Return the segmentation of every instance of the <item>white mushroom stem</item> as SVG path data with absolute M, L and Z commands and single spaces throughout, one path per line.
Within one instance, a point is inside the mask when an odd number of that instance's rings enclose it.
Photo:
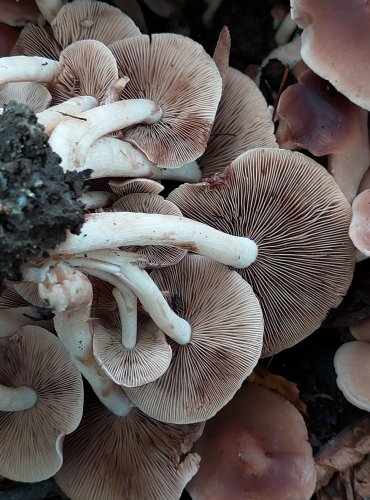
M 103 137 L 95 142 L 88 151 L 85 163 L 75 169 L 78 171 L 88 169 L 92 170 L 91 178 L 112 177 L 139 177 L 160 179 L 167 180 L 175 180 L 181 182 L 198 182 L 201 178 L 201 173 L 199 165 L 195 161 L 184 165 L 179 168 L 169 169 L 159 168 L 147 158 L 145 154 L 129 143 L 110 137 Z
M 82 201 L 85 210 L 89 210 L 101 208 L 109 206 L 113 204 L 117 200 L 117 196 L 113 193 L 104 191 L 88 191 L 82 195 L 80 199 Z
M 129 288 L 122 285 L 119 290 L 118 288 L 114 287 L 112 291 L 113 296 L 117 304 L 120 316 L 122 336 L 122 345 L 127 349 L 134 349 L 137 341 L 137 297 Z
M 50 23 L 51 23 L 58 13 L 63 6 L 63 4 L 62 0 L 36 0 L 36 3 L 40 11 L 45 19 Z
M 56 61 L 42 57 L 13 56 L 0 58 L 0 85 L 12 82 L 39 82 L 46 83 L 52 81 L 58 72 L 59 70 L 59 63 Z
M 23 386 L 19 387 L 8 387 L 0 384 L 0 411 L 7 412 L 22 411 L 30 409 L 34 407 L 37 401 L 37 394 L 35 390 L 30 387 Z
M 275 34 L 275 43 L 279 46 L 286 44 L 292 36 L 297 28 L 297 21 L 291 17 L 290 11 L 285 17 L 281 23 Z
M 120 386 L 109 379 L 98 364 L 93 355 L 92 328 L 90 314 L 92 299 L 92 286 L 88 279 L 81 273 L 67 264 L 59 263 L 48 272 L 46 280 L 38 285 L 41 299 L 47 300 L 55 312 L 54 323 L 58 336 L 69 352 L 74 363 L 90 384 L 95 393 L 100 400 L 110 411 L 119 416 L 126 416 L 131 410 L 131 405 Z
M 85 164 L 88 151 L 91 145 L 99 138 L 111 132 L 129 127 L 139 123 L 150 124 L 155 123 L 161 119 L 163 113 L 159 106 L 153 102 L 145 99 L 130 99 L 128 100 L 115 102 L 94 108 L 79 114 L 72 118 L 58 124 L 51 135 L 49 141 L 50 145 L 55 152 L 61 156 L 62 160 L 61 165 L 64 170 L 73 170 Z
M 110 283 L 120 291 L 124 297 L 128 287 L 138 298 L 143 306 L 156 324 L 162 331 L 176 342 L 183 345 L 189 343 L 191 339 L 191 326 L 187 321 L 177 315 L 170 307 L 163 295 L 149 275 L 146 271 L 130 263 L 123 262 L 118 267 L 116 263 L 108 263 L 109 255 L 107 251 L 99 252 L 86 253 L 86 257 L 80 257 L 72 256 L 68 262 L 73 266 L 77 267 L 82 271 L 100 278 Z M 104 253 L 106 256 L 105 261 L 99 260 L 100 255 Z M 114 251 L 117 256 L 117 249 Z M 98 258 L 93 259 L 97 254 Z
M 179 216 L 122 212 L 105 212 L 99 213 L 87 214 L 79 235 L 67 233 L 66 240 L 49 253 L 54 254 L 69 254 L 85 252 L 100 249 L 116 248 L 126 246 L 138 246 L 155 245 L 180 247 L 213 259 L 218 262 L 237 268 L 246 268 L 255 261 L 258 251 L 256 243 L 245 237 L 239 237 L 224 233 L 199 222 Z
M 51 107 L 37 114 L 38 122 L 44 126 L 46 135 L 50 135 L 54 129 L 59 123 L 68 119 L 72 116 L 91 109 L 98 106 L 98 102 L 96 98 L 91 96 L 76 96 L 60 104 Z

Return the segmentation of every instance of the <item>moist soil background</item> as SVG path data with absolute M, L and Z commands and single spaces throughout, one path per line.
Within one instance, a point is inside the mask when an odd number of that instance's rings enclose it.
M 280 375 L 297 384 L 301 398 L 307 406 L 308 417 L 306 421 L 309 433 L 309 438 L 315 453 L 326 443 L 348 425 L 352 423 L 364 413 L 348 403 L 336 386 L 336 377 L 333 365 L 333 357 L 338 347 L 344 342 L 352 340 L 347 325 L 370 315 L 370 301 L 368 292 L 370 284 L 370 263 L 365 261 L 357 265 L 354 279 L 348 294 L 341 306 L 330 314 L 324 326 L 298 345 L 270 358 L 262 359 L 259 364 L 271 373 Z M 164 19 L 152 13 L 145 5 L 140 2 L 148 28 L 148 33 L 161 32 L 176 32 L 188 35 L 202 44 L 208 52 L 212 54 L 219 33 L 224 24 L 229 27 L 232 41 L 230 64 L 243 72 L 251 64 L 259 64 L 275 46 L 273 20 L 270 14 L 271 8 L 278 3 L 289 7 L 289 1 L 263 0 L 223 0 L 210 27 L 205 28 L 202 22 L 202 14 L 206 7 L 202 0 L 186 0 L 180 14 L 171 20 Z M 66 498 L 59 490 L 52 479 L 41 483 L 29 484 L 16 483 L 4 479 L 0 484 L 0 499 L 15 500 L 60 500 Z M 270 104 L 277 104 L 273 101 L 271 89 L 278 91 L 284 70 L 278 64 L 265 73 L 260 86 Z M 182 499 L 191 498 L 184 492 Z

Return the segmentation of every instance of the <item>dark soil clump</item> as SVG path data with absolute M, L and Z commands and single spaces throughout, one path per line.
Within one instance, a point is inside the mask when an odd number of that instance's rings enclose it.
M 26 105 L 11 103 L 4 108 L 4 112 L 0 119 L 0 200 L 0 284 L 6 278 L 17 280 L 21 279 L 20 265 L 31 258 L 42 256 L 47 249 L 51 249 L 64 240 L 66 228 L 74 233 L 78 233 L 83 222 L 83 205 L 79 199 L 83 191 L 83 182 L 87 174 L 65 173 L 59 165 L 61 159 L 51 149 L 42 126 L 37 123 L 37 117 Z

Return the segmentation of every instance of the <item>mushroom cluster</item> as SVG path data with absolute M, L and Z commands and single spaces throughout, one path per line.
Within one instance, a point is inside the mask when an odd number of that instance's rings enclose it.
M 280 147 L 282 133 L 275 139 L 273 118 L 257 85 L 247 76 L 228 65 L 228 33 L 222 31 L 213 60 L 197 42 L 178 34 L 142 34 L 132 19 L 116 8 L 96 0 L 74 0 L 69 3 L 36 1 L 46 23 L 28 23 L 0 67 L 0 98 L 5 119 L 12 99 L 28 104 L 48 138 L 48 144 L 60 158 L 61 174 L 89 177 L 76 202 L 85 209 L 79 232 L 66 225 L 65 240 L 21 261 L 22 277 L 6 281 L 0 302 L 1 416 L 4 427 L 12 426 L 13 441 L 1 448 L 2 475 L 21 481 L 35 481 L 55 475 L 58 484 L 72 500 L 177 498 L 198 469 L 205 444 L 190 452 L 204 429 L 204 423 L 223 409 L 234 397 L 259 360 L 296 344 L 319 327 L 330 309 L 339 305 L 351 282 L 356 256 L 349 234 L 351 207 L 332 175 L 313 158 Z M 303 421 L 292 412 L 302 446 L 288 447 L 293 469 L 301 461 L 310 469 L 304 486 L 293 473 L 292 485 L 281 489 L 291 498 L 309 498 L 315 479 Z M 0 160 L 0 175 L 14 168 L 4 156 Z M 261 439 L 252 424 L 248 444 Z M 245 451 L 246 461 L 257 451 L 252 446 Z M 260 401 L 252 388 L 247 400 Z M 46 423 L 35 432 L 33 427 L 40 419 Z M 214 467 L 204 451 L 207 469 Z M 269 465 L 257 457 L 263 470 Z

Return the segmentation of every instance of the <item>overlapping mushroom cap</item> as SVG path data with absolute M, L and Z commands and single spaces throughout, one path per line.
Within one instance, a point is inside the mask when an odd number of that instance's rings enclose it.
M 222 81 L 215 64 L 200 45 L 188 38 L 173 34 L 155 34 L 150 37 L 145 35 L 129 38 L 113 43 L 110 47 L 117 61 L 120 76 L 126 76 L 130 79 L 122 94 L 122 98 L 127 99 L 144 98 L 152 100 L 163 109 L 163 118 L 157 123 L 150 126 L 140 126 L 124 131 L 123 138 L 145 152 L 149 159 L 161 167 L 178 167 L 199 157 L 205 150 L 221 95 Z
M 34 407 L 21 411 L 0 411 L 1 438 L 0 447 L 0 474 L 10 479 L 33 482 L 48 478 L 57 472 L 63 463 L 63 453 L 62 449 L 63 437 L 76 429 L 82 417 L 83 391 L 81 375 L 72 363 L 67 351 L 58 338 L 44 329 L 32 326 L 25 326 L 15 335 L 0 342 L 0 383 L 9 387 L 27 387 L 35 391 L 37 399 Z
M 276 149 L 254 149 L 240 156 L 220 175 L 195 185 L 185 184 L 173 191 L 168 198 L 177 205 L 185 216 L 207 224 L 227 233 L 250 238 L 256 242 L 259 248 L 257 260 L 249 267 L 238 271 L 252 286 L 260 300 L 265 320 L 263 356 L 271 355 L 295 344 L 318 328 L 330 308 L 339 304 L 346 292 L 352 279 L 354 264 L 354 250 L 348 235 L 351 213 L 350 206 L 327 171 L 315 162 L 302 154 Z
M 336 89 L 358 105 L 366 109 L 370 110 L 370 76 L 369 67 L 367 63 L 370 46 L 370 38 L 369 23 L 370 13 L 367 3 L 362 0 L 338 0 L 334 2 L 326 0 L 291 0 L 291 10 L 292 18 L 296 20 L 299 27 L 303 29 L 301 54 L 304 61 L 315 73 L 331 83 Z
M 191 326 L 191 342 L 185 345 L 169 342 L 174 353 L 168 370 L 158 379 L 141 387 L 125 388 L 126 393 L 136 406 L 153 418 L 166 422 L 182 424 L 202 421 L 211 417 L 230 400 L 257 363 L 262 345 L 263 321 L 259 304 L 249 285 L 235 272 L 220 264 L 197 255 L 187 255 L 179 264 L 166 268 L 156 269 L 151 273 L 151 277 L 162 291 L 169 291 L 173 308 L 178 315 L 188 320 Z
M 78 429 L 65 443 L 65 459 L 63 467 L 56 476 L 57 483 L 69 497 L 82 500 L 95 499 L 121 500 L 131 498 L 135 499 L 168 500 L 179 498 L 184 487 L 197 471 L 199 464 L 199 456 L 188 452 L 203 430 L 203 424 L 177 426 L 161 423 L 148 417 L 134 407 L 127 417 L 117 417 L 96 401 L 88 400 L 85 406 L 83 419 Z

